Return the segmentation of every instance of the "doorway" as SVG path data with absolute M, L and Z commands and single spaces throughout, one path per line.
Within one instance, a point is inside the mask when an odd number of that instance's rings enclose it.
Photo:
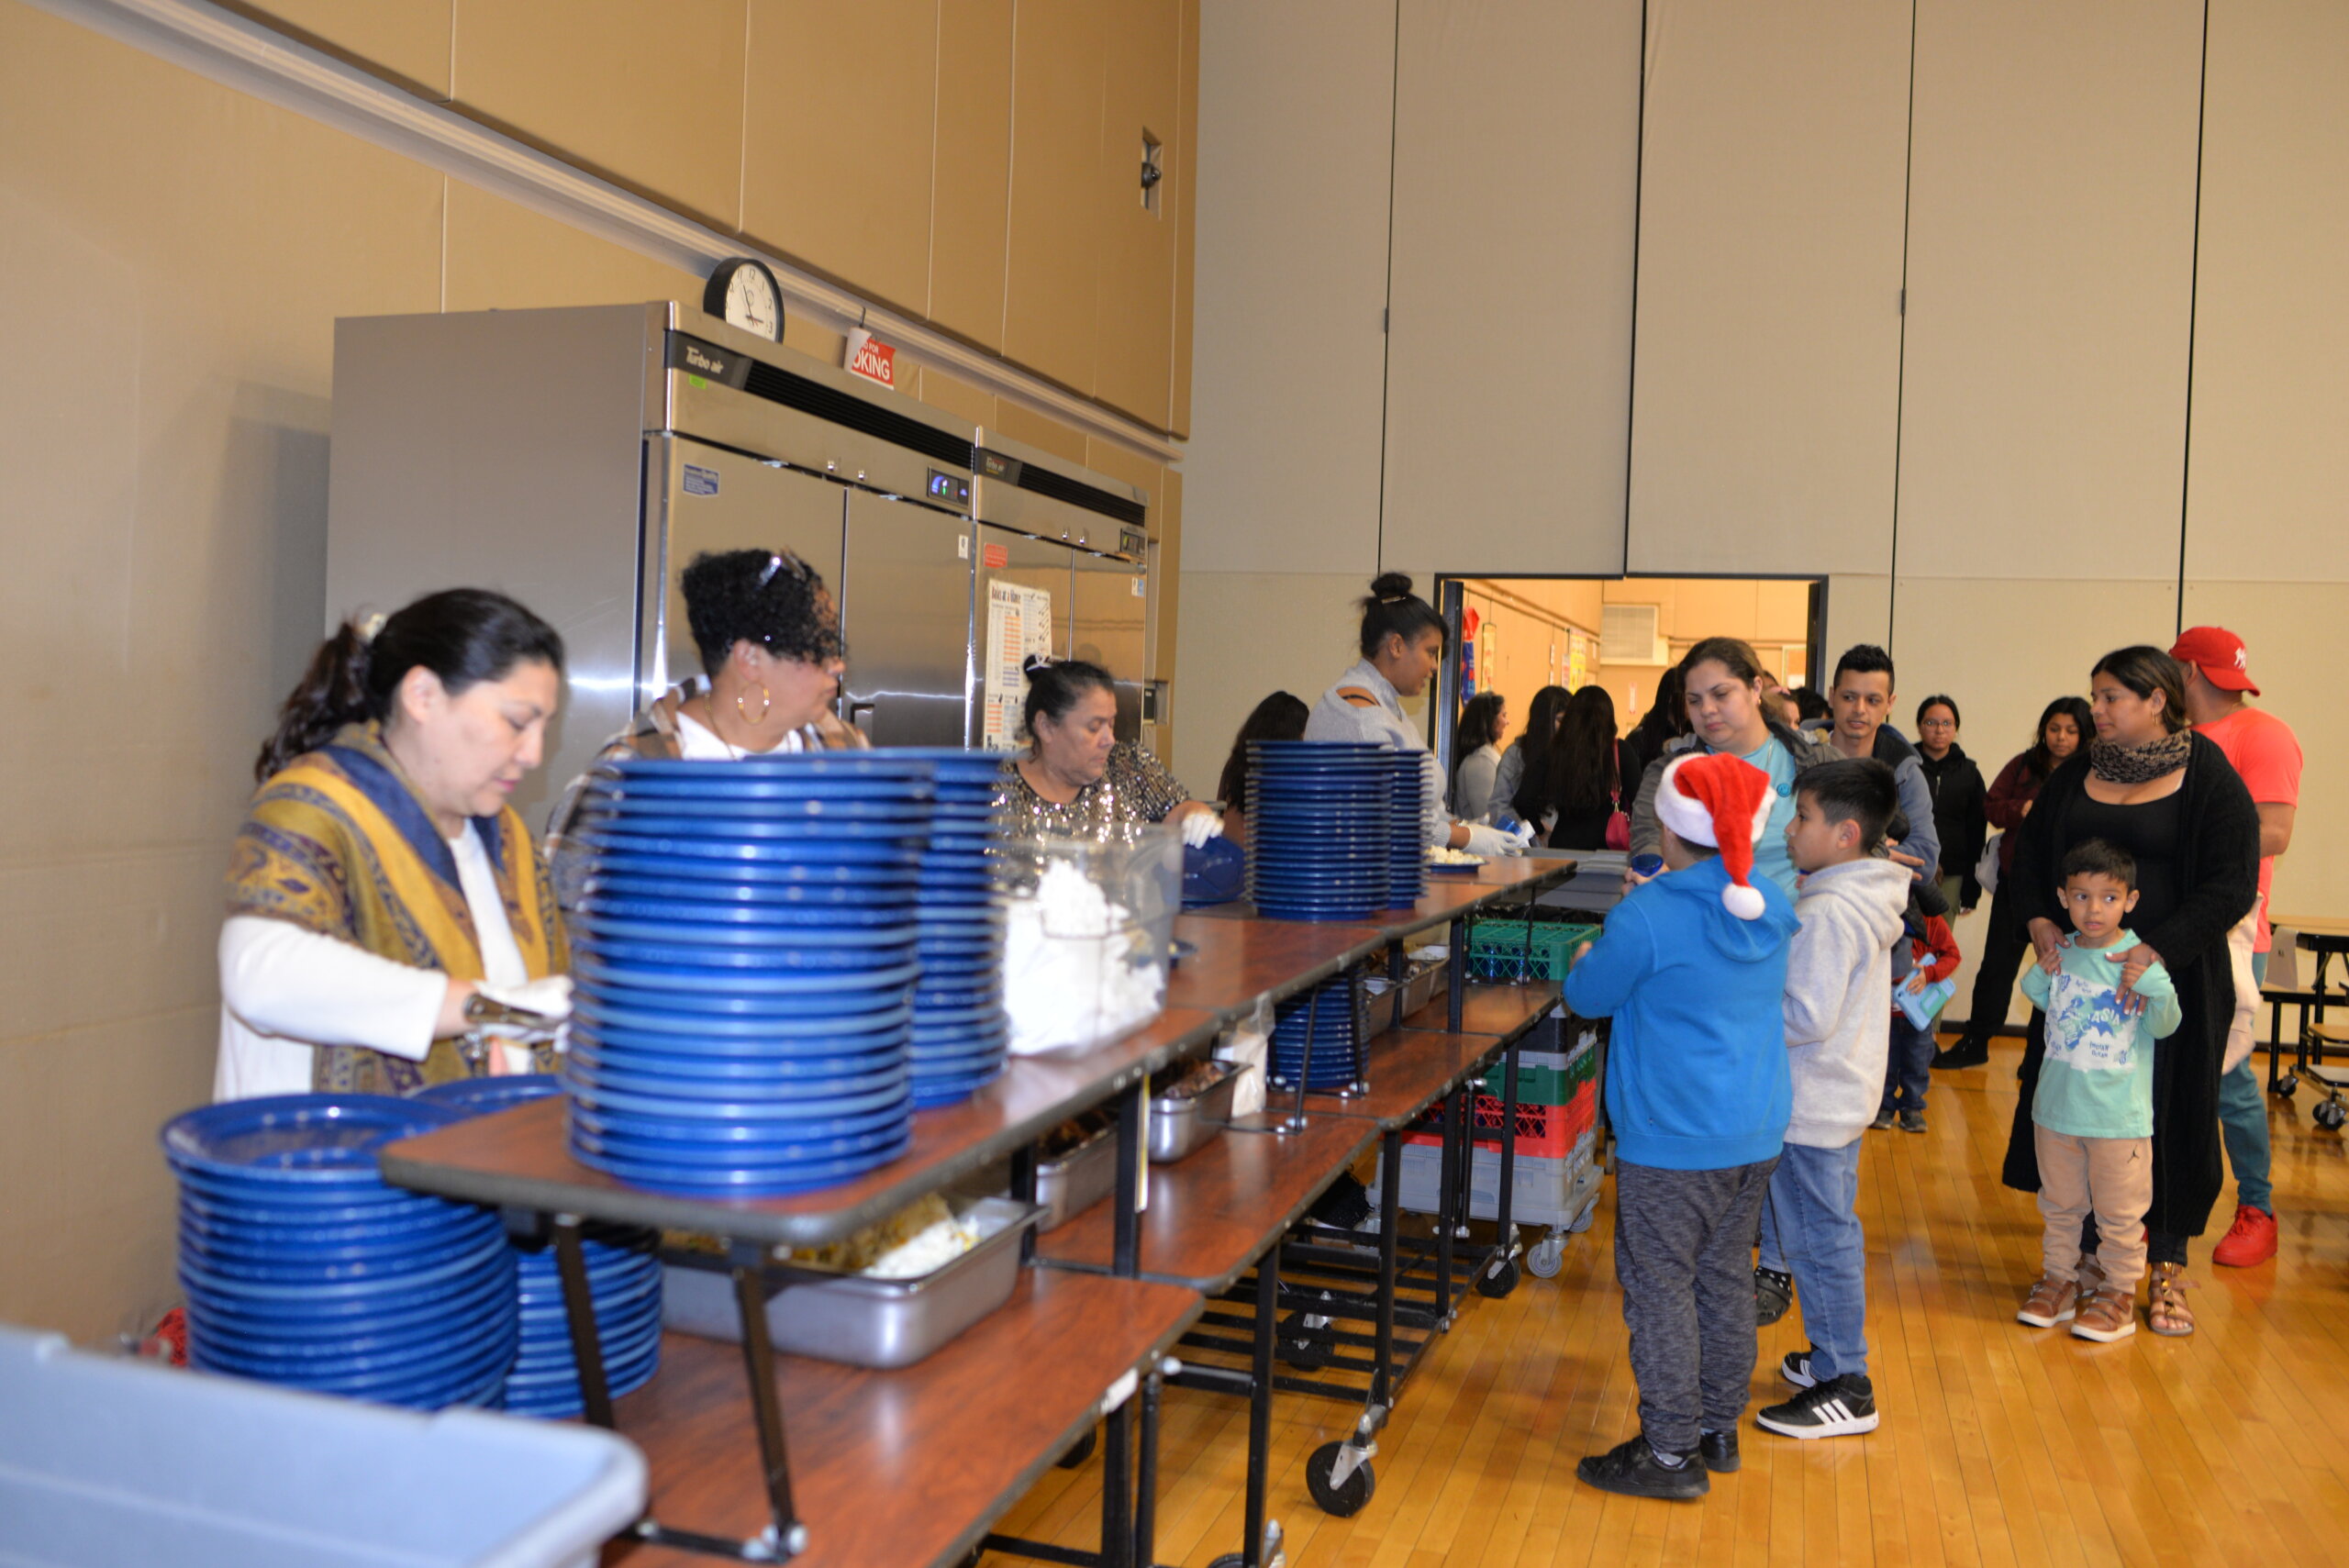
M 1789 689 L 1812 688 L 1820 671 L 1827 586 L 1822 578 L 1562 577 L 1535 578 L 1438 575 L 1436 601 L 1453 633 L 1435 706 L 1437 752 L 1449 760 L 1461 706 L 1474 695 L 1497 692 L 1507 711 L 1507 740 L 1520 733 L 1532 698 L 1543 686 L 1604 685 L 1615 703 L 1619 729 L 1627 733 L 1652 706 L 1659 680 L 1698 641 L 1710 636 L 1735 636 L 1753 645 L 1765 670 Z

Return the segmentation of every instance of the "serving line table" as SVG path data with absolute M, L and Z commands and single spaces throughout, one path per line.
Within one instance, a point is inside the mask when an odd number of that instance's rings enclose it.
M 1366 958 L 1447 920 L 1463 973 L 1464 916 L 1517 892 L 1529 899 L 1573 868 L 1511 862 L 1440 884 L 1415 907 L 1366 926 L 1185 920 L 1184 932 L 1200 950 L 1176 972 L 1163 1014 L 1133 1034 L 1074 1059 L 1022 1058 L 966 1103 L 916 1114 L 911 1148 L 896 1161 L 850 1183 L 796 1196 L 733 1202 L 685 1198 L 629 1187 L 570 1158 L 561 1099 L 540 1101 L 387 1146 L 380 1163 L 394 1184 L 506 1209 L 514 1225 L 546 1224 L 553 1236 L 588 1420 L 611 1428 L 624 1418 L 652 1461 L 651 1507 L 608 1559 L 640 1568 L 723 1557 L 921 1567 L 956 1562 L 1050 1463 L 1108 1415 L 1099 1552 L 985 1536 L 995 1549 L 1106 1568 L 1148 1562 L 1162 1358 L 1204 1307 L 1195 1286 L 1143 1276 L 1144 1218 L 1138 1213 L 1149 1074 L 1208 1049 L 1225 1026 Z M 1107 1273 L 1030 1271 L 1007 1306 L 920 1364 L 874 1373 L 774 1353 L 764 1316 L 780 1252 L 837 1240 L 1009 1155 L 1015 1193 L 1032 1195 L 1035 1140 L 1065 1118 L 1113 1099 L 1119 1129 L 1116 1192 L 1070 1230 L 1107 1236 Z M 614 1409 L 590 1307 L 580 1229 L 589 1220 L 650 1226 L 722 1240 L 742 1328 L 740 1349 L 683 1335 L 664 1336 L 662 1372 Z M 1309 1206 L 1375 1134 L 1358 1116 L 1279 1138 L 1245 1132 L 1215 1141 L 1288 1146 L 1279 1162 Z M 1153 1184 L 1153 1213 L 1180 1211 L 1181 1198 L 1160 1196 L 1168 1169 Z M 805 1429 L 786 1439 L 785 1406 Z
M 2327 986 L 2331 961 L 2337 955 L 2349 962 L 2349 918 L 2276 915 L 2268 916 L 2272 929 L 2294 931 L 2299 948 L 2315 954 L 2315 973 L 2311 985 L 2299 989 L 2261 987 L 2259 1002 L 2270 1010 L 2268 1091 L 2272 1095 L 2293 1095 L 2302 1076 L 2313 1075 L 2310 1068 L 2322 1065 L 2327 1048 L 2338 1049 L 2342 1042 L 2338 1033 L 2324 1029 L 2327 1005 L 2349 1005 L 2349 986 Z M 2292 1069 L 2284 1071 L 2282 1064 L 2288 1043 L 2281 1039 L 2284 1010 L 2297 1008 L 2298 1025 Z

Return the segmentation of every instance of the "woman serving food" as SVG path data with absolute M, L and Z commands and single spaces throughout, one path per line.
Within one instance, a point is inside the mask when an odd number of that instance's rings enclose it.
M 1105 828 L 1130 823 L 1160 823 L 1183 828 L 1186 842 L 1197 847 L 1222 829 L 1213 806 L 1192 798 L 1148 748 L 1115 739 L 1116 703 L 1112 676 L 1096 664 L 1035 655 L 1027 660 L 1023 728 L 1031 744 L 1005 762 L 1003 809 L 1008 830 L 1016 836 L 1057 835 L 1097 836 Z

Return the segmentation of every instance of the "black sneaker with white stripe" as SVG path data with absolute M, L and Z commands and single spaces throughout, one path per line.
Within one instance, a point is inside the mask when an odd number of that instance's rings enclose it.
M 1811 1349 L 1798 1352 L 1788 1352 L 1783 1359 L 1779 1369 L 1782 1379 L 1798 1389 L 1808 1389 L 1815 1385 L 1818 1380 L 1810 1370 Z
M 1846 1373 L 1814 1385 L 1783 1404 L 1765 1407 L 1757 1412 L 1757 1423 L 1765 1429 L 1803 1440 L 1861 1434 L 1876 1429 L 1879 1420 L 1870 1380 L 1865 1375 Z

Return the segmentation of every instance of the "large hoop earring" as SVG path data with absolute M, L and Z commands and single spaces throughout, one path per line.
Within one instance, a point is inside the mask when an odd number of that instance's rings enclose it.
M 745 707 L 743 695 L 739 693 L 736 699 L 738 714 L 747 725 L 755 726 L 763 722 L 772 706 L 772 691 L 763 683 L 757 683 L 762 693 L 762 706 L 760 713 L 755 716 L 750 715 Z

